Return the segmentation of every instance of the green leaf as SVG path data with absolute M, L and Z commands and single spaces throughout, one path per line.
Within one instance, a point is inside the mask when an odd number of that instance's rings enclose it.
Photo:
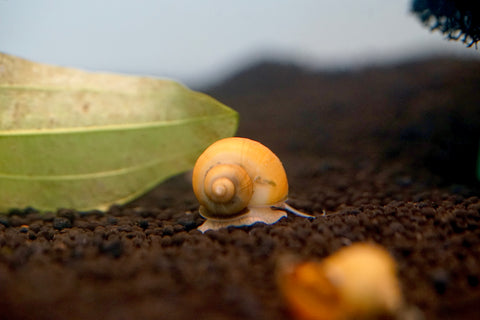
M 176 82 L 151 78 L 86 72 L 74 69 L 38 64 L 16 57 L 0 53 L 0 213 L 12 208 L 33 207 L 42 210 L 54 210 L 58 208 L 74 208 L 78 210 L 105 209 L 114 204 L 122 204 L 139 196 L 170 176 L 191 169 L 197 157 L 208 145 L 221 138 L 234 135 L 238 124 L 238 113 L 207 95 L 190 90 Z

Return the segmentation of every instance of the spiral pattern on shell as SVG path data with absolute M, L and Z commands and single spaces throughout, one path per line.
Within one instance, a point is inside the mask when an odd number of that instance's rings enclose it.
M 238 165 L 226 164 L 221 164 L 213 167 L 207 172 L 204 181 L 204 188 L 205 194 L 210 201 L 206 201 L 202 203 L 207 210 L 211 215 L 230 216 L 235 215 L 247 207 L 252 195 L 253 189 L 253 183 L 245 169 Z

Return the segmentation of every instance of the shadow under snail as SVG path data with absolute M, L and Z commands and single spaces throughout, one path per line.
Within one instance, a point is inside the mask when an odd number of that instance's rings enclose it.
M 198 159 L 193 170 L 192 182 L 194 192 L 200 204 L 199 213 L 207 220 L 197 229 L 203 232 L 210 230 L 216 230 L 230 226 L 247 226 L 259 222 L 273 224 L 290 213 L 307 218 L 314 218 L 313 216 L 300 212 L 286 204 L 288 193 L 288 181 L 283 165 L 277 156 L 269 149 L 260 143 L 246 138 L 233 137 L 219 140 L 214 143 L 203 152 Z

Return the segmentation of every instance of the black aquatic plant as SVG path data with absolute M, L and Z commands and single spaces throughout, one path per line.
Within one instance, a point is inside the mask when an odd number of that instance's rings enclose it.
M 412 0 L 411 11 L 418 16 L 421 21 L 432 30 L 438 30 L 447 36 L 448 40 L 460 40 L 469 47 L 475 46 L 478 50 L 477 43 L 480 39 L 480 10 L 477 1 L 465 0 Z

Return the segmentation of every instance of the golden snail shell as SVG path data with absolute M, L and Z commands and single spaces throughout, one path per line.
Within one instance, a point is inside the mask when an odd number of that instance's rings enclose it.
M 313 218 L 311 216 L 297 211 L 285 203 L 288 193 L 288 183 L 285 171 L 281 162 L 273 152 L 259 142 L 244 138 L 233 137 L 220 140 L 211 145 L 201 154 L 196 163 L 193 172 L 192 183 L 194 192 L 200 204 L 200 213 L 207 221 L 197 229 L 203 232 L 207 230 L 216 230 L 223 227 L 251 225 L 257 222 L 271 224 L 286 216 L 287 211 L 305 217 Z

